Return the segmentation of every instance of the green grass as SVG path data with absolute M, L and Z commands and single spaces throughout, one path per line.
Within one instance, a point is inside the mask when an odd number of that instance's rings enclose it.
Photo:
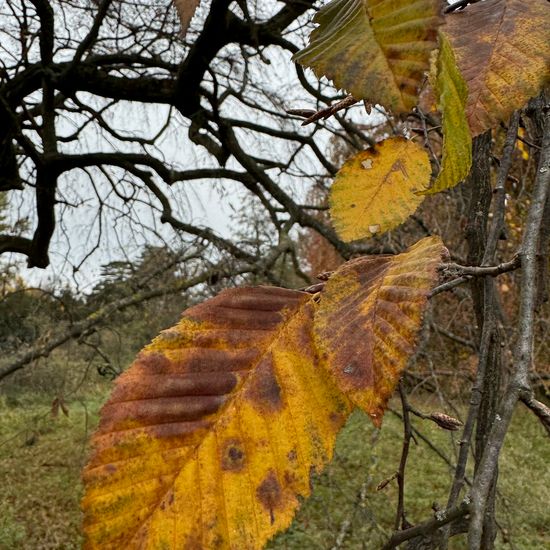
M 106 392 L 98 388 L 69 403 L 69 417 L 51 415 L 51 401 L 28 393 L 0 399 L 0 549 L 20 549 L 79 548 L 81 543 L 79 502 L 81 495 L 80 470 L 86 459 L 88 437 L 97 421 L 97 413 Z M 273 549 L 331 549 L 339 534 L 346 533 L 341 547 L 348 549 L 378 549 L 390 534 L 394 519 L 397 492 L 394 480 L 383 491 L 376 491 L 376 485 L 395 472 L 399 461 L 402 432 L 401 422 L 391 413 L 387 413 L 382 431 L 375 430 L 364 415 L 355 413 L 339 438 L 334 461 L 316 481 L 313 495 L 303 506 L 289 531 L 278 536 L 269 546 Z M 504 449 L 500 467 L 499 523 L 517 549 L 550 549 L 548 505 L 550 501 L 550 445 L 538 423 L 527 411 L 518 409 Z M 447 464 L 423 443 L 411 446 L 406 479 L 406 507 L 408 520 L 413 523 L 430 517 L 433 501 L 445 502 L 451 475 Z M 415 420 L 414 424 L 449 456 L 454 444 L 451 435 L 428 422 Z M 498 548 L 512 548 L 499 534 Z M 463 548 L 463 541 L 453 540 L 452 548 Z M 418 402 L 416 406 L 431 409 L 428 403 Z
M 75 549 L 81 546 L 80 526 L 81 518 L 79 504 L 81 493 L 80 470 L 86 460 L 88 436 L 97 423 L 97 412 L 104 397 L 100 394 L 87 396 L 86 400 L 74 401 L 68 405 L 69 417 L 64 416 L 60 410 L 58 417 L 52 418 L 51 403 L 30 395 L 18 398 L 0 399 L 0 514 L 0 549 Z

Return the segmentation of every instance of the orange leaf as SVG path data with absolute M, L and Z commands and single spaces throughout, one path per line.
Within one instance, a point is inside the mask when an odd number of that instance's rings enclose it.
M 473 136 L 477 135 L 507 119 L 513 111 L 523 106 L 529 98 L 537 95 L 543 85 L 550 77 L 550 6 L 547 0 L 487 0 L 470 5 L 465 9 L 447 16 L 445 32 L 450 38 L 458 65 L 467 84 L 469 91 L 466 113 Z
M 409 358 L 414 350 L 429 292 L 437 278 L 436 268 L 445 249 L 439 237 L 429 237 L 420 241 L 403 253 L 395 256 L 373 256 L 359 258 L 346 263 L 335 272 L 326 284 L 315 319 L 315 331 L 317 344 L 339 388 L 357 405 L 369 414 L 375 423 L 379 426 L 386 405 Z
M 319 470 L 331 457 L 336 435 L 350 412 L 350 403 L 340 394 L 325 368 L 321 368 L 313 347 L 313 304 L 311 295 L 296 291 L 264 287 L 229 290 L 185 312 L 180 324 L 164 332 L 142 351 L 132 366 L 117 381 L 114 392 L 102 411 L 99 428 L 93 437 L 94 452 L 84 472 L 86 491 L 83 504 L 87 548 L 218 548 L 259 549 L 274 533 L 289 526 L 300 499 L 310 494 L 310 472 Z

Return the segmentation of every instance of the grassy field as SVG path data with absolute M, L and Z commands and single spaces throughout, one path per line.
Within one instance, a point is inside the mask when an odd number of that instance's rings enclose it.
M 79 548 L 81 543 L 79 499 L 81 495 L 80 470 L 87 457 L 87 440 L 97 421 L 97 413 L 107 391 L 105 383 L 68 403 L 69 415 L 51 416 L 51 401 L 27 392 L 0 397 L 0 549 L 20 549 Z M 376 486 L 396 470 L 400 453 L 402 428 L 399 420 L 389 411 L 381 431 L 376 430 L 363 415 L 355 413 L 339 438 L 334 462 L 316 482 L 313 496 L 302 508 L 289 531 L 276 538 L 269 546 L 273 549 L 331 549 L 339 536 L 342 540 L 341 549 L 378 549 L 391 531 L 395 512 L 396 494 L 395 481 L 377 493 Z M 550 517 L 548 513 L 550 498 L 550 446 L 536 420 L 524 410 L 518 410 L 503 453 L 499 491 L 499 548 L 540 550 L 550 548 Z M 444 504 L 450 480 L 449 466 L 420 439 L 419 444 L 412 447 L 407 471 L 406 500 L 407 517 L 411 523 L 430 517 L 433 500 Z M 445 454 L 451 456 L 456 443 L 450 434 L 425 421 L 416 421 L 415 425 Z M 429 402 L 418 402 L 418 406 L 428 410 L 432 407 Z M 463 548 L 463 541 L 454 540 L 452 548 Z

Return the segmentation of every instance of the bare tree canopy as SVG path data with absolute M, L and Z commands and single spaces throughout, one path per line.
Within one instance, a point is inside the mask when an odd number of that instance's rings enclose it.
M 253 12 L 246 4 L 220 0 L 205 3 L 184 40 L 172 2 L 89 1 L 9 0 L 2 5 L 0 113 L 1 172 L 0 189 L 11 191 L 11 203 L 33 203 L 30 232 L 4 232 L 0 237 L 0 253 L 13 252 L 26 256 L 29 267 L 45 268 L 50 262 L 52 236 L 73 230 L 70 222 L 85 205 L 90 224 L 96 224 L 84 253 L 69 260 L 75 270 L 101 240 L 104 228 L 117 219 L 155 235 L 158 221 L 170 226 L 188 242 L 197 239 L 212 245 L 221 253 L 240 261 L 257 263 L 257 255 L 248 245 L 194 222 L 187 200 L 194 186 L 213 180 L 221 181 L 228 192 L 250 197 L 266 214 L 276 247 L 296 225 L 315 229 L 346 257 L 353 251 L 305 203 L 308 186 L 337 171 L 327 156 L 327 142 L 335 134 L 354 147 L 362 147 L 369 140 L 362 131 L 338 115 L 329 122 L 300 128 L 298 116 L 289 116 L 284 109 L 305 105 L 316 110 L 341 98 L 327 84 L 310 83 L 299 66 L 293 66 L 289 57 L 298 49 L 308 17 L 304 15 L 314 2 L 257 3 Z M 144 206 L 154 213 L 144 215 Z

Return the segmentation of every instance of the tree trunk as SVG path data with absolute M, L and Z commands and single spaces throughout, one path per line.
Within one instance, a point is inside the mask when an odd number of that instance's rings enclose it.
M 480 348 L 481 352 L 482 342 L 487 342 L 487 349 L 486 353 L 480 353 L 480 360 L 479 369 L 484 369 L 483 383 L 481 388 L 480 405 L 477 419 L 474 450 L 476 471 L 486 443 L 488 434 L 495 417 L 500 391 L 502 366 L 501 349 L 502 338 L 501 327 L 501 313 L 495 279 L 490 277 L 472 279 L 470 285 L 477 324 Z M 488 232 L 487 227 L 492 195 L 492 188 L 490 179 L 491 149 L 491 132 L 486 132 L 475 139 L 473 143 L 473 155 L 471 171 L 463 187 L 463 192 L 468 205 L 466 235 L 468 247 L 468 265 L 482 265 L 486 254 Z M 498 471 L 495 470 L 492 489 L 485 517 L 482 548 L 489 550 L 493 548 L 496 535 L 495 508 L 495 494 Z

